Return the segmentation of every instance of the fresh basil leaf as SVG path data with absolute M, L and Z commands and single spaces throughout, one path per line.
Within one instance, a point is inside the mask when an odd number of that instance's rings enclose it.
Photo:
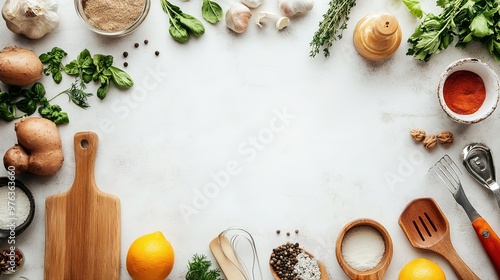
M 79 70 L 78 64 L 77 60 L 74 60 L 69 63 L 65 65 L 63 69 L 65 73 L 66 73 L 69 75 L 78 75 L 80 71 Z
M 107 92 L 109 88 L 109 80 L 108 82 L 102 83 L 101 84 L 97 90 L 97 97 L 102 100 L 103 99 L 106 97 Z
M 200 36 L 204 34 L 205 30 L 205 29 L 201 21 L 200 21 L 194 17 L 188 14 L 182 13 L 178 18 L 179 21 L 181 25 L 182 25 L 194 35 L 196 36 Z
M 40 55 L 39 58 L 42 63 L 45 64 L 51 61 L 52 57 L 52 56 L 46 53 L 44 53 Z
M 69 123 L 69 119 L 67 113 L 63 112 L 62 111 L 61 107 L 57 105 L 52 105 L 46 104 L 45 106 L 41 106 L 38 110 L 39 114 L 43 117 L 52 121 L 57 125 L 63 124 L 67 124 Z
M 58 84 L 62 81 L 62 75 L 60 71 L 53 73 L 52 76 L 54 81 Z
M 402 1 L 406 7 L 407 7 L 411 14 L 418 18 L 422 18 L 423 14 L 420 3 L 418 0 L 402 0 Z
M 170 20 L 171 24 L 169 28 L 169 32 L 173 39 L 177 41 L 182 43 L 186 43 L 189 39 L 189 34 L 187 30 L 176 20 Z
M 37 106 L 38 105 L 36 101 L 25 98 L 18 101 L 17 101 L 15 105 L 16 105 L 17 109 L 25 113 L 27 114 L 25 115 L 31 115 L 36 112 Z
M 17 118 L 14 112 L 14 107 L 5 103 L 0 103 L 0 118 L 1 118 L 6 121 L 11 121 Z
M 202 9 L 202 15 L 205 20 L 212 24 L 219 22 L 222 18 L 223 13 L 222 9 L 219 4 L 213 1 L 207 0 L 203 0 Z
M 41 83 L 37 82 L 32 86 L 31 90 L 35 95 L 38 99 L 42 99 L 45 96 L 46 92 L 46 91 L 44 87 Z
M 108 68 L 111 74 L 112 80 L 114 84 L 120 87 L 127 88 L 128 88 L 132 87 L 134 83 L 130 75 L 126 72 L 114 66 L 112 66 Z
M 83 65 L 84 65 L 85 61 L 89 59 L 89 58 L 92 59 L 91 55 L 88 49 L 84 49 L 77 57 L 77 60 L 78 64 Z

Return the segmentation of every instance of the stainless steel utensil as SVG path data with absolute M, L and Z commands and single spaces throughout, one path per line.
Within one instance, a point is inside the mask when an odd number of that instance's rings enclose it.
M 440 178 L 444 183 L 455 199 L 457 203 L 461 205 L 467 214 L 477 235 L 489 257 L 495 269 L 498 276 L 500 277 L 500 239 L 488 223 L 479 214 L 470 203 L 463 190 L 458 173 L 462 174 L 454 162 L 448 155 L 445 155 L 431 168 Z
M 496 183 L 495 169 L 491 151 L 487 146 L 481 143 L 473 143 L 468 145 L 463 149 L 461 153 L 462 161 L 464 165 L 467 170 L 476 181 L 483 186 L 493 192 L 493 193 L 500 208 L 500 186 Z

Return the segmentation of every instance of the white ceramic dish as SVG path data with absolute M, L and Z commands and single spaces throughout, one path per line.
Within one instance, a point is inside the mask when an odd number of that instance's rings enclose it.
M 438 99 L 441 107 L 448 116 L 454 121 L 465 124 L 471 124 L 479 122 L 485 119 L 493 113 L 497 106 L 499 98 L 499 91 L 500 85 L 498 77 L 494 70 L 487 64 L 476 58 L 464 58 L 454 62 L 448 66 L 446 68 L 441 74 L 438 89 Z M 476 73 L 481 77 L 484 83 L 486 92 L 486 96 L 484 101 L 480 108 L 475 112 L 471 114 L 459 114 L 452 111 L 447 105 L 444 99 L 443 92 L 444 83 L 449 76 L 453 73 L 461 70 L 470 71 Z

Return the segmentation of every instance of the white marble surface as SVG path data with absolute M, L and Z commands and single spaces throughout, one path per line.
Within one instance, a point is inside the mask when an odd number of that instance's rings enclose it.
M 45 178 L 23 175 L 18 177 L 32 190 L 36 200 L 36 215 L 32 225 L 19 237 L 19 247 L 26 254 L 26 267 L 17 275 L 2 278 L 15 279 L 22 275 L 30 279 L 42 279 L 44 248 L 44 202 L 46 197 L 69 190 L 74 176 L 73 135 L 80 131 L 94 131 L 100 135 L 95 178 L 102 191 L 117 195 L 121 201 L 121 279 L 130 279 L 125 266 L 126 253 L 133 239 L 159 229 L 171 241 L 176 253 L 175 267 L 168 279 L 183 279 L 191 256 L 196 253 L 211 256 L 207 245 L 219 232 L 231 226 L 239 226 L 248 230 L 255 238 L 265 280 L 271 278 L 267 263 L 272 248 L 288 241 L 298 242 L 326 264 L 331 279 L 348 279 L 337 263 L 334 249 L 337 236 L 344 225 L 353 219 L 364 218 L 374 219 L 386 227 L 394 243 L 394 255 L 385 279 L 395 279 L 404 264 L 417 257 L 425 257 L 440 264 L 449 279 L 457 279 L 450 266 L 440 255 L 412 248 L 398 224 L 399 215 L 408 202 L 419 197 L 434 197 L 449 220 L 452 241 L 458 253 L 481 279 L 496 279 L 495 273 L 465 214 L 445 188 L 428 170 L 446 152 L 458 161 L 460 150 L 470 142 L 480 141 L 489 145 L 500 163 L 500 146 L 497 135 L 500 116 L 498 111 L 482 123 L 468 126 L 452 122 L 439 107 L 436 96 L 439 73 L 451 62 L 462 57 L 478 57 L 498 71 L 500 67 L 482 47 L 473 45 L 464 50 L 450 47 L 427 63 L 420 63 L 405 54 L 408 47 L 406 41 L 418 23 L 398 0 L 360 1 L 352 10 L 348 27 L 342 40 L 335 42 L 331 57 L 309 58 L 309 43 L 329 3 L 324 0 L 315 2 L 313 10 L 304 17 L 293 19 L 290 26 L 278 33 L 270 23 L 261 28 L 251 23 L 246 33 L 237 35 L 226 28 L 223 22 L 213 25 L 204 22 L 207 33 L 183 45 L 173 41 L 168 32 L 168 19 L 158 0 L 154 0 L 148 18 L 137 31 L 123 38 L 108 39 L 89 32 L 76 15 L 71 1 L 60 1 L 61 25 L 55 32 L 37 41 L 27 40 L 13 34 L 2 24 L 0 30 L 3 46 L 14 44 L 42 53 L 57 45 L 68 52 L 67 63 L 86 47 L 93 53 L 113 54 L 118 67 L 126 60 L 130 64 L 126 69 L 137 83 L 132 90 L 121 92 L 113 87 L 104 102 L 92 97 L 90 110 L 81 110 L 61 97 L 56 101 L 70 114 L 71 124 L 60 127 L 65 153 L 65 164 L 56 175 Z M 403 30 L 403 41 L 397 52 L 388 60 L 377 63 L 368 62 L 356 53 L 352 43 L 352 33 L 356 22 L 367 14 L 379 11 L 388 11 L 398 18 Z M 477 210 L 500 232 L 500 211 L 493 197 L 465 174 L 462 179 L 466 193 Z M 411 128 L 421 128 L 433 134 L 445 129 L 455 132 L 455 143 L 447 149 L 441 146 L 430 152 L 412 141 L 408 133 Z M 13 123 L 1 122 L 0 127 L 0 149 L 2 153 L 15 143 Z M 233 172 L 226 184 L 205 201 L 198 195 L 217 182 L 214 174 L 228 171 Z M 173 1 L 186 12 L 201 19 L 201 0 L 186 2 Z M 66 75 L 62 85 L 56 86 L 48 76 L 41 79 L 52 95 L 61 90 L 72 81 Z M 276 1 L 269 0 L 259 10 L 279 12 Z M 218 1 L 225 11 L 233 1 Z M 182 209 L 192 209 L 192 215 L 184 215 Z M 129 51 L 129 58 L 123 59 L 122 51 Z M 426 5 L 432 7 L 435 2 L 427 0 Z M 141 45 L 136 49 L 132 46 L 136 41 Z M 91 257 L 95 252 L 81 252 Z

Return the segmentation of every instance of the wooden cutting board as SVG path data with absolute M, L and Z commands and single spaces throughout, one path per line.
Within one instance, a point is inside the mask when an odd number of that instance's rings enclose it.
M 76 168 L 75 177 L 72 187 L 65 193 L 50 196 L 46 200 L 46 224 L 44 274 L 44 280 L 97 280 L 104 279 L 108 280 L 119 279 L 120 267 L 120 202 L 118 198 L 112 195 L 103 193 L 97 186 L 95 182 L 94 171 L 95 160 L 98 143 L 98 136 L 92 132 L 79 132 L 74 137 L 74 147 Z

